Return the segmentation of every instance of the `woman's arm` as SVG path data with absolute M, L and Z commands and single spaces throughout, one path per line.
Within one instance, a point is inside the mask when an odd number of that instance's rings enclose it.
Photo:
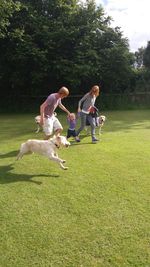
M 87 98 L 89 94 L 88 92 L 87 94 L 86 94 L 79 100 L 78 105 L 78 112 L 82 111 L 81 110 L 81 105 Z

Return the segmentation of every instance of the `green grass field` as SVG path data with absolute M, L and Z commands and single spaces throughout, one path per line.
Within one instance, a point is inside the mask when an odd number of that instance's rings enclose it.
M 101 137 L 101 141 L 92 145 L 90 136 L 85 136 L 85 131 L 81 137 L 81 143 L 76 143 L 70 138 L 72 144 L 70 148 L 59 151 L 59 155 L 67 161 L 66 165 L 70 168 L 66 171 L 61 169 L 54 163 L 39 155 L 29 155 L 18 161 L 14 161 L 21 143 L 29 138 L 35 138 L 42 139 L 43 133 L 35 134 L 34 115 L 0 115 L 0 123 L 0 211 L 1 224 L 0 231 L 0 267 L 108 267 L 150 267 L 150 261 L 150 170 L 150 110 L 138 111 L 110 111 L 105 113 L 107 119 Z M 64 135 L 66 132 L 66 116 L 60 113 L 59 117 L 64 127 Z

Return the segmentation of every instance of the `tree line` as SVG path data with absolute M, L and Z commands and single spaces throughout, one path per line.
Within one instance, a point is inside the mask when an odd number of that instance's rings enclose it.
M 150 43 L 149 41 L 146 48 L 141 48 L 135 53 L 129 52 L 129 46 L 128 39 L 123 37 L 123 33 L 119 27 L 111 28 L 111 17 L 105 15 L 105 11 L 102 5 L 96 6 L 95 0 L 87 0 L 84 4 L 76 0 L 0 0 L 0 69 L 1 99 L 3 102 L 9 95 L 11 100 L 19 98 L 23 95 L 30 96 L 46 95 L 51 92 L 57 90 L 60 86 L 64 85 L 71 89 L 71 94 L 83 94 L 94 84 L 100 84 L 104 93 L 122 93 L 130 91 L 150 90 Z

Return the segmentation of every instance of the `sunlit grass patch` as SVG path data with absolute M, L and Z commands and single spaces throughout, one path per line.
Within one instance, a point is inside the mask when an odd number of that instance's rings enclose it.
M 0 234 L 1 240 L 0 259 L 2 267 L 36 266 L 73 267 L 118 267 L 138 266 L 149 267 L 149 235 L 150 229 L 149 180 L 150 166 L 149 162 L 150 154 L 150 126 L 149 122 L 150 110 L 136 111 L 106 112 L 107 119 L 100 140 L 97 144 L 92 144 L 90 136 L 83 132 L 79 144 L 70 139 L 72 144 L 70 148 L 58 151 L 59 155 L 67 161 L 68 170 L 64 171 L 55 163 L 39 155 L 29 155 L 16 162 L 16 157 L 21 143 L 30 138 L 43 138 L 43 133 L 35 134 L 34 115 L 19 115 L 1 116 L 1 127 L 0 136 L 1 140 L 0 159 L 0 195 L 1 223 Z M 64 128 L 64 136 L 66 133 L 67 127 L 65 115 L 58 114 Z

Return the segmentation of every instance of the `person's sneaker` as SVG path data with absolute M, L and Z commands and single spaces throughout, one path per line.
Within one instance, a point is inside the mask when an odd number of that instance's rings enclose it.
M 96 138 L 93 138 L 92 141 L 92 143 L 97 143 L 95 142 L 100 141 Z
M 80 142 L 80 141 L 79 137 L 77 137 L 75 138 L 76 142 Z

